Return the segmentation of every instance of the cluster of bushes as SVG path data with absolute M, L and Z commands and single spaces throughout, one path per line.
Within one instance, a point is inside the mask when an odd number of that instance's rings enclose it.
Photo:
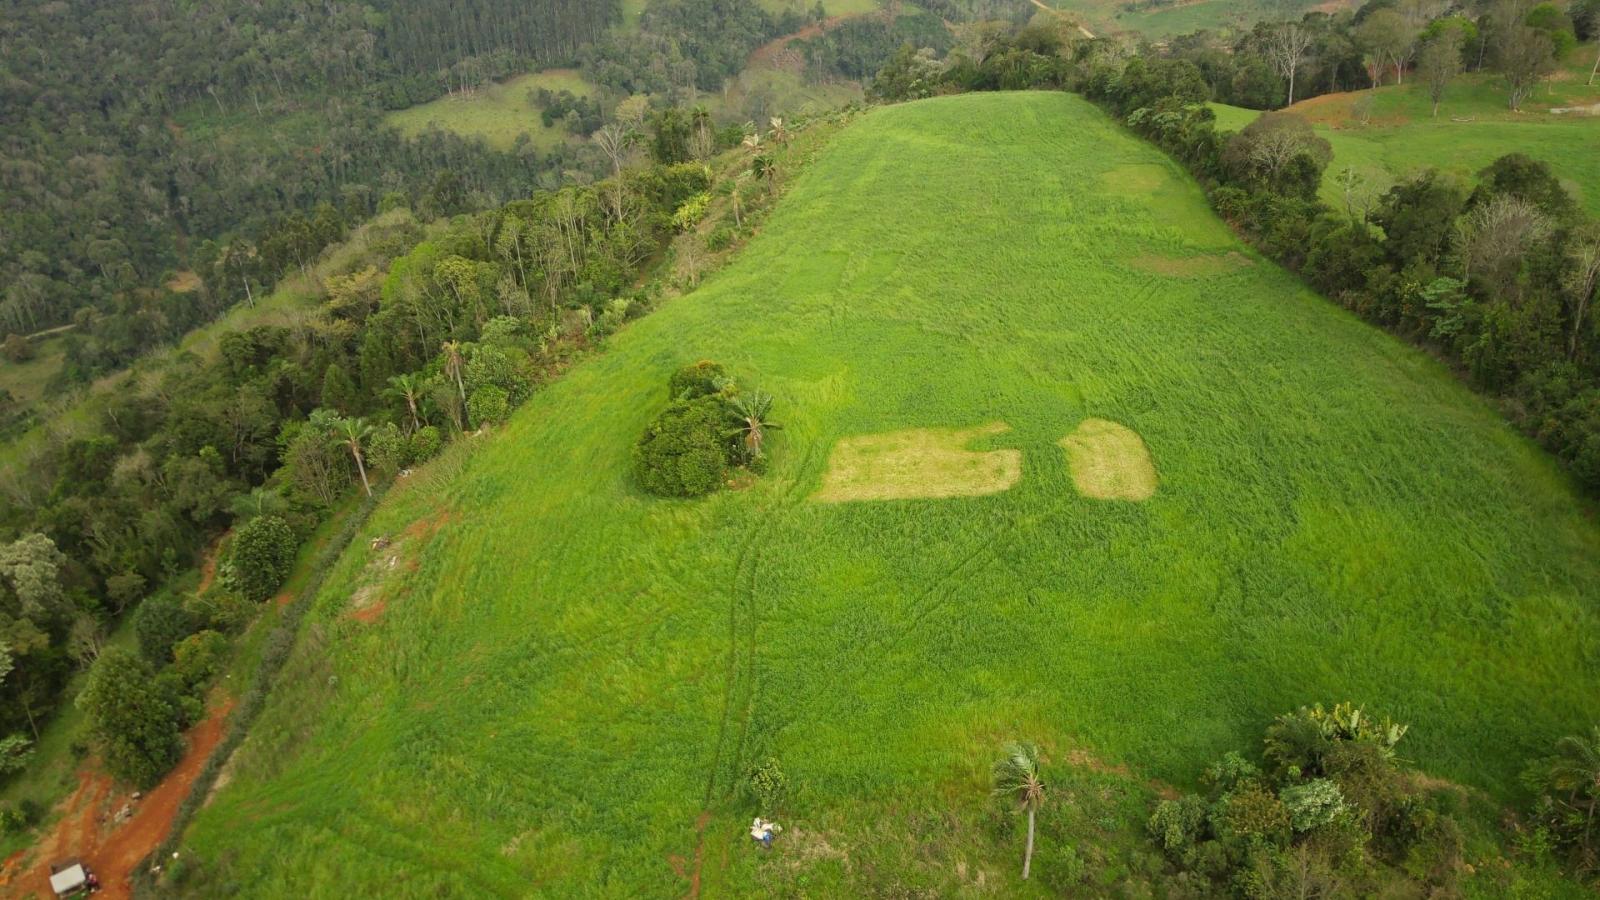
M 224 766 L 243 741 L 264 706 L 275 682 L 293 650 L 301 622 L 332 568 L 365 524 L 376 504 L 376 499 L 368 497 L 350 516 L 313 561 L 306 583 L 285 609 L 282 618 L 264 642 L 254 681 L 241 697 L 230 718 L 227 734 L 213 750 L 190 787 L 163 842 L 150 853 L 146 860 L 167 860 L 179 844 L 189 822 L 209 795 Z M 153 888 L 159 868 L 143 864 L 134 867 L 134 878 L 140 888 L 140 895 Z
M 715 362 L 702 361 L 676 371 L 669 381 L 669 404 L 644 431 L 633 450 L 634 472 L 640 486 L 650 493 L 672 497 L 695 497 L 709 494 L 726 484 L 731 470 L 742 466 L 758 474 L 765 470 L 765 432 L 780 427 L 767 419 L 771 408 L 771 397 L 758 391 L 744 392 L 728 377 L 724 368 Z
M 237 532 L 214 589 L 195 599 L 194 629 L 235 630 L 281 584 L 297 542 L 354 490 L 367 492 L 437 453 L 447 440 L 502 421 L 566 355 L 649 308 L 650 291 L 634 289 L 640 271 L 676 233 L 672 214 L 711 186 L 707 166 L 686 164 L 629 168 L 598 184 L 539 193 L 475 217 L 459 217 L 428 235 L 403 208 L 384 214 L 344 247 L 339 268 L 320 273 L 318 311 L 295 326 L 263 325 L 221 335 L 213 358 L 177 355 L 137 388 L 95 401 L 100 416 L 75 434 L 42 443 L 4 473 L 7 490 L 0 492 L 0 629 L 19 634 L 4 650 L 17 671 L 0 681 L 0 738 L 34 740 L 75 669 L 93 665 L 108 626 L 181 573 L 206 544 L 231 525 Z M 142 780 L 168 761 L 163 748 L 154 746 L 120 771 Z M 317 263 L 322 237 L 282 249 L 289 266 Z M 215 273 L 237 278 L 235 247 L 216 258 Z M 156 598 L 145 613 L 153 640 L 166 605 Z M 159 676 L 124 665 L 121 673 L 144 680 Z M 144 661 L 158 669 L 169 643 Z
M 1429 792 L 1395 758 L 1395 746 L 1406 733 L 1403 725 L 1366 716 L 1361 709 L 1343 703 L 1327 711 L 1318 705 L 1281 716 L 1267 729 L 1260 764 L 1232 751 L 1205 771 L 1203 792 L 1161 802 L 1148 822 L 1149 835 L 1183 876 L 1206 887 L 1223 887 L 1246 897 L 1371 895 L 1400 873 L 1440 892 L 1452 892 L 1461 862 L 1463 837 L 1455 820 L 1461 798 L 1453 791 Z
M 604 111 L 598 99 L 576 95 L 565 89 L 555 92 L 540 87 L 529 96 L 532 104 L 540 110 L 540 118 L 545 127 L 552 127 L 558 120 L 569 133 L 584 137 L 589 136 L 603 124 Z

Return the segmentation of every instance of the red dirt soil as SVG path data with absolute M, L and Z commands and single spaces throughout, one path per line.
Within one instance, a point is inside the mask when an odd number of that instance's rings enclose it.
M 133 896 L 128 880 L 135 866 L 167 837 L 182 801 L 188 796 L 193 782 L 223 736 L 225 723 L 236 702 L 231 698 L 209 709 L 207 718 L 188 733 L 188 749 L 179 764 L 158 785 L 135 802 L 133 814 L 120 825 L 110 826 L 110 819 L 132 793 L 118 789 L 109 776 L 86 768 L 80 775 L 80 786 L 66 803 L 65 811 L 52 832 L 37 844 L 26 861 L 21 853 L 10 858 L 0 874 L 0 893 L 16 897 L 51 897 L 48 866 L 55 861 L 76 856 L 99 877 L 102 887 L 101 895 L 108 900 L 124 900 Z
M 784 56 L 790 42 L 798 40 L 811 40 L 846 22 L 852 16 L 834 16 L 812 24 L 795 32 L 775 39 L 753 51 L 747 60 L 747 68 L 769 68 L 774 69 L 795 68 L 795 60 L 790 59 L 786 60 Z M 798 66 L 803 67 L 805 61 L 801 59 Z
M 200 581 L 195 594 L 204 594 L 213 582 L 217 572 L 221 549 L 223 543 L 231 533 L 231 529 L 217 539 L 207 553 L 202 564 Z

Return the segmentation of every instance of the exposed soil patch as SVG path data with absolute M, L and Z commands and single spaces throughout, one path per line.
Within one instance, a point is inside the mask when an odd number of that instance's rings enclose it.
M 418 555 L 427 542 L 444 526 L 457 517 L 449 509 L 440 509 L 435 515 L 414 521 L 393 538 L 379 537 L 372 542 L 370 549 L 374 555 L 365 570 L 363 582 L 351 595 L 349 617 L 365 624 L 371 624 L 382 617 L 387 608 L 391 593 L 400 584 L 396 580 L 396 575 L 415 571 L 418 567 Z
M 1159 275 L 1188 278 L 1223 274 L 1251 266 L 1252 262 L 1248 257 L 1234 250 L 1227 253 L 1186 257 L 1172 257 L 1153 255 L 1140 256 L 1129 261 L 1136 268 Z
M 1012 487 L 1021 479 L 1021 450 L 976 451 L 965 449 L 979 438 L 1005 433 L 1010 427 L 1000 421 L 968 429 L 916 429 L 842 438 L 833 449 L 822 485 L 813 498 L 824 502 L 977 496 L 999 493 Z
M 201 565 L 201 575 L 199 584 L 196 590 L 196 594 L 204 594 L 212 584 L 216 576 L 220 559 L 221 548 L 231 533 L 231 529 L 218 538 L 207 551 Z
M 190 293 L 199 290 L 202 285 L 200 277 L 194 272 L 185 270 L 175 273 L 171 279 L 166 282 L 165 287 L 169 290 L 176 293 Z
M 1135 432 L 1117 423 L 1101 419 L 1087 419 L 1060 443 L 1067 451 L 1074 483 L 1080 493 L 1096 499 L 1142 501 L 1154 494 L 1157 484 L 1157 474 L 1142 438 Z
M 80 786 L 65 803 L 65 811 L 52 832 L 40 841 L 19 865 L 21 869 L 15 883 L 0 874 L 0 886 L 8 887 L 8 896 L 51 897 L 48 866 L 54 861 L 77 856 L 99 877 L 105 899 L 132 897 L 129 877 L 137 864 L 167 837 L 182 801 L 189 795 L 193 782 L 224 734 L 226 721 L 236 702 L 229 699 L 209 709 L 207 717 L 187 734 L 188 749 L 180 762 L 156 787 L 134 802 L 132 792 L 118 787 L 107 774 L 86 770 L 80 776 Z M 119 823 L 114 819 L 125 806 L 132 813 Z
M 805 69 L 805 59 L 799 51 L 790 49 L 790 42 L 813 39 L 837 27 L 852 17 L 848 16 L 834 16 L 812 24 L 793 33 L 776 38 L 753 51 L 747 59 L 747 69 L 762 68 L 799 72 Z

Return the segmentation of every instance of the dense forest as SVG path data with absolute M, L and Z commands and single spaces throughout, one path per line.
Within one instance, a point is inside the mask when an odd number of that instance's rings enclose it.
M 509 191 L 525 188 L 529 178 L 500 178 L 482 154 L 443 137 L 411 150 L 377 126 L 370 108 L 415 103 L 480 78 L 484 67 L 501 74 L 537 63 L 566 59 L 619 16 L 616 2 L 468 3 L 447 8 L 425 3 L 333 4 L 182 4 L 156 0 L 125 4 L 38 2 L 17 5 L 0 24 L 0 180 L 5 200 L 0 212 L 0 279 L 7 285 L 0 306 L 0 328 L 20 333 L 67 322 L 78 308 L 105 305 L 134 286 L 151 286 L 163 271 L 183 264 L 188 243 L 325 201 L 344 202 L 346 214 L 365 215 L 374 203 L 340 195 L 430 187 L 437 173 L 447 171 Z M 185 132 L 197 109 L 223 124 L 200 136 Z M 226 140 L 215 132 L 255 129 L 249 140 Z

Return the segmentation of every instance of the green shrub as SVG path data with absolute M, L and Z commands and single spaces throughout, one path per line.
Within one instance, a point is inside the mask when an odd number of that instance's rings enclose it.
M 90 720 L 92 731 L 102 747 L 107 768 L 115 777 L 145 788 L 159 780 L 180 758 L 183 748 L 180 731 L 183 714 L 170 680 L 158 679 L 148 663 L 132 652 L 113 647 L 102 654 L 91 669 L 86 685 L 76 702 Z
M 1214 829 L 1219 838 L 1236 846 L 1249 845 L 1282 846 L 1288 842 L 1291 832 L 1290 812 L 1280 799 L 1256 783 L 1245 783 L 1221 800 L 1214 815 Z
M 1278 795 L 1288 811 L 1291 824 L 1296 832 L 1308 832 L 1331 823 L 1346 810 L 1345 800 L 1337 784 L 1329 779 L 1315 779 L 1304 783 L 1283 788 Z
M 29 824 L 23 812 L 18 808 L 10 804 L 0 804 L 0 835 L 8 835 L 20 834 L 28 828 Z
M 720 397 L 713 395 L 674 402 L 648 427 L 634 448 L 634 466 L 636 478 L 646 491 L 663 496 L 690 497 L 703 496 L 721 487 L 727 478 L 729 448 L 725 411 Z
M 1088 874 L 1088 865 L 1072 846 L 1064 841 L 1050 841 L 1040 846 L 1036 852 L 1033 864 L 1034 870 L 1047 887 L 1060 894 L 1069 894 L 1081 887 Z
M 1208 811 L 1206 804 L 1199 796 L 1186 795 L 1177 800 L 1164 800 L 1158 805 L 1147 824 L 1148 832 L 1160 848 L 1176 861 L 1182 863 L 1192 859 L 1193 850 L 1205 833 Z
M 421 428 L 410 436 L 407 458 L 407 465 L 414 465 L 428 460 L 437 455 L 442 446 L 442 435 L 436 426 L 429 425 Z
M 468 399 L 468 413 L 473 424 L 478 425 L 503 423 L 509 414 L 510 405 L 507 393 L 496 385 L 486 385 L 475 389 Z
M 724 367 L 713 361 L 704 360 L 684 367 L 673 374 L 669 382 L 669 400 L 693 399 L 717 393 L 728 379 Z
M 765 761 L 751 769 L 748 776 L 749 791 L 756 803 L 758 811 L 763 815 L 773 815 L 788 794 L 788 781 L 778 762 L 775 758 L 768 757 Z
M 222 578 L 226 586 L 248 600 L 258 602 L 266 600 L 283 584 L 292 569 L 297 547 L 295 536 L 286 522 L 278 516 L 260 516 L 239 528 L 232 542 L 230 557 L 223 567 Z
M 144 657 L 156 666 L 165 665 L 173 659 L 174 646 L 194 632 L 197 626 L 194 618 L 179 599 L 167 594 L 158 594 L 148 598 L 135 609 L 133 626 L 140 650 Z
M 705 246 L 709 251 L 717 252 L 727 249 L 734 241 L 734 231 L 727 224 L 720 224 L 705 237 Z
M 174 669 L 191 690 L 210 681 L 220 669 L 227 653 L 228 643 L 223 635 L 213 630 L 203 630 L 189 636 L 173 647 Z
M 401 432 L 398 426 L 391 422 L 374 428 L 367 438 L 364 450 L 367 464 L 372 472 L 384 478 L 391 478 L 404 466 L 408 450 L 407 439 Z
M 1244 783 L 1257 780 L 1262 774 L 1259 768 L 1236 751 L 1228 751 L 1223 757 L 1206 769 L 1202 777 L 1202 783 L 1206 785 L 1214 800 L 1234 790 Z

